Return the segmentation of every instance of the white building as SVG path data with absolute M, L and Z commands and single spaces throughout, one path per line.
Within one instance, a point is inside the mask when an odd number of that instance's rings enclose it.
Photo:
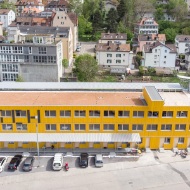
M 174 44 L 169 44 L 165 45 L 157 41 L 158 42 L 156 42 L 152 44 L 147 44 L 143 46 L 143 58 L 144 58 L 142 62 L 142 66 L 149 67 L 155 67 L 168 68 L 175 69 L 176 65 L 176 56 L 177 54 L 176 49 Z
M 127 35 L 124 33 L 102 33 L 101 36 L 101 40 L 100 38 L 99 43 L 108 43 L 108 41 L 112 41 L 110 42 L 115 43 L 117 44 L 118 43 L 122 44 L 126 44 L 127 40 Z
M 15 12 L 13 10 L 7 9 L 0 9 L 0 22 L 4 23 L 3 24 L 3 28 L 5 28 L 6 29 L 12 22 L 13 21 L 15 20 Z
M 133 68 L 132 64 L 133 52 L 130 51 L 130 44 L 115 44 L 111 42 L 107 42 L 109 43 L 101 43 L 97 44 L 95 48 L 96 52 L 96 59 L 99 65 L 104 67 L 119 66 L 124 66 L 127 68 Z
M 178 55 L 180 54 L 184 54 L 189 51 L 188 48 L 190 45 L 190 35 L 177 35 L 175 39 L 175 44 L 177 51 Z
M 153 18 L 143 18 L 140 22 L 136 24 L 134 34 L 135 32 L 136 37 L 139 34 L 158 34 L 158 25 Z

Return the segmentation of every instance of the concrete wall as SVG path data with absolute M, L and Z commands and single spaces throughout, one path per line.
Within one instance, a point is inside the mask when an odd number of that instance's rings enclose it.
M 40 65 L 23 64 L 20 64 L 20 74 L 25 82 L 59 82 L 60 80 L 58 76 L 58 66 L 56 65 L 38 64 Z

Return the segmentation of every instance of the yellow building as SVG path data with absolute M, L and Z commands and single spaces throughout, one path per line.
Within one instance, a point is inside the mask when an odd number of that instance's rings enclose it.
M 99 90 L 95 83 L 94 91 L 88 91 L 83 88 L 81 91 L 76 91 L 76 88 L 71 87 L 74 91 L 64 91 L 52 89 L 52 91 L 18 91 L 22 89 L 18 86 L 17 91 L 11 91 L 8 87 L 6 91 L 0 91 L 0 148 L 35 148 L 37 139 L 37 130 L 40 147 L 49 147 L 53 144 L 57 148 L 119 148 L 134 147 L 156 149 L 162 148 L 167 149 L 177 148 L 182 149 L 188 148 L 190 144 L 190 131 L 189 127 L 190 121 L 189 117 L 190 111 L 190 100 L 187 94 L 180 89 L 169 88 L 165 90 L 156 88 L 150 84 L 144 87 L 136 92 L 121 90 L 126 87 L 116 83 L 114 88 L 105 91 Z M 5 84 L 11 87 L 9 83 L 0 84 L 0 90 Z M 79 86 L 85 86 L 85 83 L 74 83 Z M 120 85 L 120 90 L 116 88 Z M 18 84 L 12 83 L 13 86 Z

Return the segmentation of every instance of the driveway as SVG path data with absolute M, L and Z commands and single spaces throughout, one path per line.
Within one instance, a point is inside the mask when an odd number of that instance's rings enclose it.
M 94 42 L 78 42 L 81 44 L 81 48 L 80 52 L 77 52 L 78 56 L 79 55 L 87 53 L 93 56 L 95 55 L 94 51 L 95 45 L 98 43 Z

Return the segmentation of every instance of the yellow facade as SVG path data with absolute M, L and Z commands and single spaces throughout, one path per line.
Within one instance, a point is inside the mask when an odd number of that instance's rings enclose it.
M 132 147 L 156 149 L 162 148 L 167 149 L 177 148 L 182 149 L 189 147 L 190 143 L 190 132 L 189 128 L 190 118 L 189 116 L 190 112 L 190 107 L 186 106 L 165 106 L 163 101 L 153 101 L 150 97 L 144 88 L 143 95 L 147 105 L 135 106 L 129 106 L 125 105 L 121 106 L 106 106 L 102 105 L 94 106 L 42 106 L 0 106 L 2 121 L 1 119 L 0 133 L 36 133 L 36 123 L 38 126 L 38 132 L 41 133 L 122 133 L 126 134 L 135 133 L 139 133 L 142 140 L 142 142 L 137 144 L 124 142 L 120 143 L 116 142 L 109 143 L 97 142 L 66 142 L 68 143 L 56 142 L 52 143 L 44 142 L 39 143 L 40 148 L 47 147 L 54 145 L 55 148 L 67 148 L 71 149 L 76 148 L 115 148 L 122 147 L 120 148 Z M 36 142 L 24 142 L 0 142 L 0 148 L 36 148 Z M 71 124 L 71 131 L 64 130 L 60 130 L 60 124 Z M 76 117 L 75 115 L 76 110 L 85 110 L 85 117 Z M 65 117 L 60 116 L 61 110 L 68 110 L 71 112 L 71 116 Z M 97 110 L 101 113 L 99 117 L 91 117 L 88 112 Z M 100 130 L 90 130 L 89 124 L 100 124 Z M 108 110 L 112 111 L 116 114 L 112 117 L 106 117 L 103 112 Z M 17 130 L 17 124 L 27 124 L 27 130 Z M 56 124 L 56 130 L 46 130 L 46 124 Z M 85 124 L 85 130 L 75 130 L 75 124 Z M 114 130 L 104 130 L 104 124 L 114 124 Z M 118 124 L 128 124 L 128 130 L 118 130 Z M 129 111 L 129 116 L 123 117 L 118 116 L 119 111 Z M 26 116 L 16 116 L 16 110 L 26 111 Z M 12 124 L 12 130 L 7 130 L 3 129 L 3 124 Z M 45 111 L 55 111 L 55 116 L 46 116 Z M 11 116 L 3 116 L 2 111 L 11 111 Z M 161 125 L 171 125 L 171 130 L 169 129 L 163 130 Z M 139 112 L 141 111 L 145 114 L 139 117 L 134 115 L 134 112 Z M 176 129 L 176 125 L 181 125 L 182 123 L 186 127 L 181 129 Z M 185 112 L 188 114 L 180 117 L 176 115 L 180 112 Z M 136 125 L 143 125 L 143 129 L 138 129 L 133 126 Z M 172 113 L 172 116 L 165 116 L 168 112 Z M 34 118 L 37 114 L 39 118 L 39 122 Z M 157 114 L 150 116 L 150 113 Z M 157 129 L 151 128 L 154 125 Z M 150 129 L 146 128 L 150 124 Z

